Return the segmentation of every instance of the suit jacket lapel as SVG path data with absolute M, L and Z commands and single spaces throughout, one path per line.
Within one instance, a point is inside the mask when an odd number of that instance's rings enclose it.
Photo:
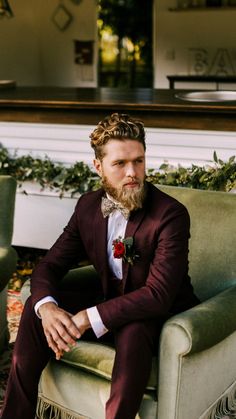
M 145 215 L 146 211 L 145 205 L 144 208 L 141 209 L 131 214 L 131 215 L 127 224 L 126 232 L 125 233 L 125 237 L 134 237 L 135 233 L 142 221 Z M 125 286 L 129 270 L 129 263 L 123 261 L 123 274 L 124 288 Z M 134 245 L 135 247 L 135 243 L 134 241 Z
M 94 239 L 94 251 L 96 262 L 96 267 L 99 267 L 98 272 L 100 273 L 104 292 L 106 296 L 107 290 L 109 273 L 108 262 L 106 255 L 107 255 L 107 230 L 108 218 L 104 218 L 102 214 L 100 205 L 99 204 L 95 214 L 93 225 Z

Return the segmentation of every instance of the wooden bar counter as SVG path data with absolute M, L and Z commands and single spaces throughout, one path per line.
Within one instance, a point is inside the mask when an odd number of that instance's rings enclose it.
M 128 113 L 143 120 L 146 127 L 188 129 L 226 131 L 236 131 L 236 101 L 224 102 L 191 102 L 178 99 L 175 95 L 182 91 L 166 89 L 131 89 L 121 90 L 117 88 L 76 88 L 54 87 L 15 87 L 0 89 L 0 121 L 19 122 L 46 123 L 75 124 L 95 124 L 106 115 L 116 111 Z

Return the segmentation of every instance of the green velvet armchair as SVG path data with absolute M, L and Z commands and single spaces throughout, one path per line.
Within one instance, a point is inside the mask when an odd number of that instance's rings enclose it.
M 162 186 L 159 188 L 175 197 L 187 207 L 191 216 L 190 265 L 190 272 L 196 293 L 201 300 L 201 304 L 171 318 L 164 324 L 160 339 L 158 359 L 154 358 L 152 372 L 137 419 L 205 419 L 222 418 L 228 415 L 236 415 L 236 194 L 230 193 L 207 191 Z M 37 416 L 42 419 L 50 417 L 61 418 L 83 418 L 100 419 L 104 418 L 104 407 L 109 393 L 111 374 L 115 350 L 98 342 L 94 343 L 80 341 L 76 347 L 59 361 L 51 360 L 43 372 L 40 380 Z M 76 287 L 78 283 L 88 286 L 97 281 L 96 271 L 90 266 L 71 271 L 64 279 L 62 286 L 70 288 Z M 27 283 L 22 291 L 24 300 L 29 292 Z
M 15 204 L 16 182 L 11 176 L 0 176 L 0 354 L 8 340 L 7 310 L 6 312 L 7 303 L 7 285 L 16 266 L 17 257 L 16 252 L 11 246 L 12 235 L 13 231 L 14 209 Z

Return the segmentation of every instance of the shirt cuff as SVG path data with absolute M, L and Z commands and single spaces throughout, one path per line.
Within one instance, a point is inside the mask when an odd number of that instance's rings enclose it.
M 100 315 L 98 311 L 96 306 L 89 308 L 86 310 L 92 328 L 97 338 L 101 337 L 102 336 L 106 333 L 108 332 L 108 330 L 103 323 Z
M 34 309 L 37 316 L 41 319 L 41 317 L 38 311 L 41 305 L 42 305 L 48 302 L 52 302 L 56 304 L 57 305 L 58 305 L 57 301 L 52 297 L 50 296 L 46 296 L 48 297 L 45 297 L 40 300 L 35 304 Z

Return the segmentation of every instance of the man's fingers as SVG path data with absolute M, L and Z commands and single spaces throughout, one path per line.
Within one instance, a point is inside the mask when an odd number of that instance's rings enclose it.
M 79 339 L 81 336 L 81 334 L 78 328 L 75 324 L 71 319 L 67 319 L 66 323 L 63 323 L 66 329 L 66 330 L 70 336 L 74 339 Z M 63 337 L 63 334 L 62 335 Z
M 40 314 L 42 319 L 42 323 L 44 331 L 47 341 L 48 345 L 54 352 L 57 360 L 60 359 L 64 352 L 70 351 L 72 347 L 76 344 L 76 340 L 80 338 L 82 334 L 79 329 L 78 325 L 76 325 L 72 318 L 73 318 L 72 314 L 65 311 L 54 304 L 50 303 L 46 303 L 41 306 Z
M 82 336 L 81 335 L 78 328 L 74 325 L 72 321 L 71 321 L 65 325 L 66 324 L 59 322 L 61 321 L 57 321 L 55 325 L 55 327 L 51 333 L 53 338 L 56 342 L 58 344 L 62 342 L 62 341 L 66 344 L 72 345 L 75 344 L 76 340 L 80 338 Z
M 59 353 L 59 349 L 56 344 L 53 340 L 49 334 L 46 334 L 46 338 L 48 343 L 49 348 L 51 348 L 55 353 L 55 355 L 58 351 Z
M 69 316 L 68 313 L 62 312 L 60 314 L 55 320 L 54 326 L 59 334 L 66 342 L 70 343 L 70 338 L 74 339 L 73 340 L 77 339 L 81 337 L 81 334 L 78 328 L 72 320 L 72 316 Z
M 72 315 L 54 305 L 49 306 L 44 308 L 44 310 L 41 310 L 42 322 L 45 334 L 49 345 L 55 353 L 59 350 L 64 351 L 68 351 L 72 348 L 70 347 L 75 344 L 77 339 L 81 337 L 81 334 L 78 328 L 75 324 L 72 319 Z
M 71 346 L 72 346 L 76 343 L 74 342 L 70 345 L 66 344 L 60 337 L 61 336 L 57 335 L 57 338 L 53 338 L 50 334 L 47 334 L 46 337 L 48 344 L 49 347 L 54 351 L 56 355 L 56 359 L 60 359 L 64 352 L 67 352 L 71 350 Z
M 70 335 L 68 333 L 64 333 L 64 336 L 63 336 L 56 331 L 54 330 L 51 336 L 51 342 L 53 342 L 53 345 L 56 346 L 57 349 L 62 350 L 68 352 L 71 348 L 71 346 L 75 345 L 76 341 L 77 340 L 72 339 Z
M 63 351 L 58 351 L 55 353 L 56 359 L 56 360 L 60 360 L 60 359 L 63 355 Z
M 68 331 L 64 326 L 64 325 L 57 321 L 58 322 L 55 322 L 53 329 L 52 327 L 49 334 L 47 331 L 47 340 L 50 344 L 50 346 L 54 351 L 55 353 L 55 347 L 60 350 L 62 350 L 68 352 L 71 348 L 72 345 L 73 347 L 76 343 L 76 339 L 81 337 L 81 335 L 78 331 L 78 328 L 72 328 Z M 75 333 L 76 331 L 76 336 L 74 335 Z

